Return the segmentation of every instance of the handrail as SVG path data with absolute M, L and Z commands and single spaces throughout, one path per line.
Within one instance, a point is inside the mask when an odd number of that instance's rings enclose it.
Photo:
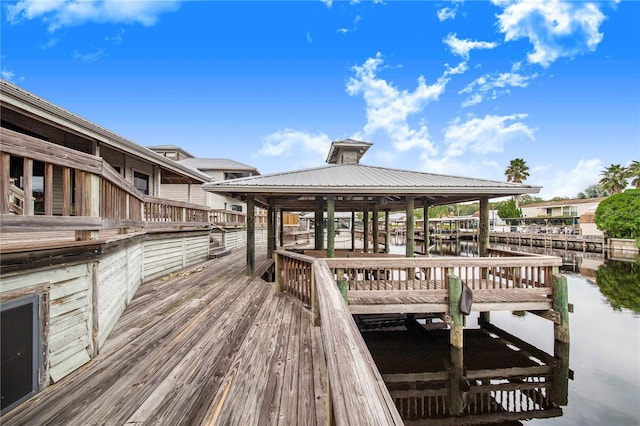
M 377 425 L 401 425 L 403 422 L 357 327 L 335 284 L 335 278 L 323 260 L 279 249 L 276 253 L 276 291 L 286 291 L 311 305 L 313 325 L 318 325 L 315 316 L 319 315 L 324 352 L 327 363 L 329 392 L 331 399 L 332 414 L 336 425 L 354 425 L 358 424 Z M 294 283 L 295 279 L 302 278 L 306 282 L 301 285 Z M 286 264 L 292 267 L 287 272 Z
M 44 228 L 50 231 L 71 230 L 82 231 L 96 231 L 101 229 L 143 227 L 208 225 L 210 207 L 143 195 L 134 185 L 119 174 L 102 158 L 85 153 L 4 128 L 0 128 L 2 143 L 0 150 L 0 213 L 3 219 L 0 224 L 3 231 L 21 231 Z M 11 201 L 11 195 L 21 188 L 13 188 L 9 183 L 10 172 L 9 168 L 11 156 L 23 158 L 25 166 L 24 179 L 25 184 L 22 209 L 16 209 Z M 31 192 L 32 173 L 31 168 L 34 160 L 45 164 L 44 195 L 44 214 L 34 215 L 34 198 Z M 54 167 L 61 168 L 56 182 L 54 187 Z M 54 192 L 57 204 L 54 205 Z M 52 216 L 59 220 L 51 220 Z
M 314 260 L 314 270 L 321 325 L 321 332 L 327 365 L 333 415 L 337 425 L 402 425 L 403 421 L 366 345 L 336 285 L 333 277 L 324 260 Z

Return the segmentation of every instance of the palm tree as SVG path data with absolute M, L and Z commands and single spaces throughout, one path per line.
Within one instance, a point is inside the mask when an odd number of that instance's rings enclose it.
M 627 185 L 626 176 L 627 178 L 627 169 L 618 164 L 612 164 L 606 169 L 601 172 L 602 179 L 598 183 L 611 194 L 621 193 Z
M 628 165 L 626 169 L 627 173 L 626 177 L 631 179 L 631 185 L 636 188 L 640 188 L 640 161 L 635 160 Z
M 529 168 L 526 163 L 522 158 L 517 158 L 510 161 L 509 167 L 505 170 L 505 174 L 508 182 L 521 183 L 529 176 Z M 519 208 L 519 197 L 514 195 L 514 199 L 516 204 L 516 209 Z

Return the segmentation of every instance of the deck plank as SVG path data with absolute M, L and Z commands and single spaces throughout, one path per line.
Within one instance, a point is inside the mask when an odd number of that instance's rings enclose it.
M 2 425 L 52 424 L 235 424 L 282 423 L 315 424 L 317 418 L 326 418 L 326 413 L 315 414 L 316 409 L 325 410 L 326 385 L 316 383 L 316 375 L 326 376 L 326 367 L 313 362 L 324 357 L 322 345 L 314 341 L 315 327 L 310 326 L 310 314 L 299 301 L 286 294 L 273 295 L 273 284 L 245 276 L 244 251 L 240 251 L 143 284 L 123 314 L 97 357 L 68 377 L 51 386 L 0 418 Z M 263 271 L 270 262 L 263 253 L 256 263 L 256 271 Z

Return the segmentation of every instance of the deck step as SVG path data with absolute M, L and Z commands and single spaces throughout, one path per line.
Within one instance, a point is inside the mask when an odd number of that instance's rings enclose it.
M 230 254 L 232 250 L 226 248 L 222 246 L 217 246 L 219 247 L 211 247 L 209 253 L 209 259 L 213 259 L 225 256 Z

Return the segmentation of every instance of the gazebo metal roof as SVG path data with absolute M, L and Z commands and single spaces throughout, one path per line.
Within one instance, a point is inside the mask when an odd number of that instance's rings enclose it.
M 358 164 L 338 164 L 321 167 L 224 181 L 204 183 L 203 188 L 208 191 L 243 199 L 248 195 L 253 195 L 257 203 L 267 205 L 270 198 L 283 209 L 301 211 L 313 210 L 316 204 L 315 196 L 336 196 L 336 211 L 349 211 L 360 208 L 367 208 L 376 203 L 382 209 L 393 211 L 405 209 L 405 197 L 413 197 L 417 200 L 422 199 L 432 206 L 477 200 L 481 197 L 494 198 L 515 195 L 538 193 L 541 187 L 514 183 L 377 167 Z

